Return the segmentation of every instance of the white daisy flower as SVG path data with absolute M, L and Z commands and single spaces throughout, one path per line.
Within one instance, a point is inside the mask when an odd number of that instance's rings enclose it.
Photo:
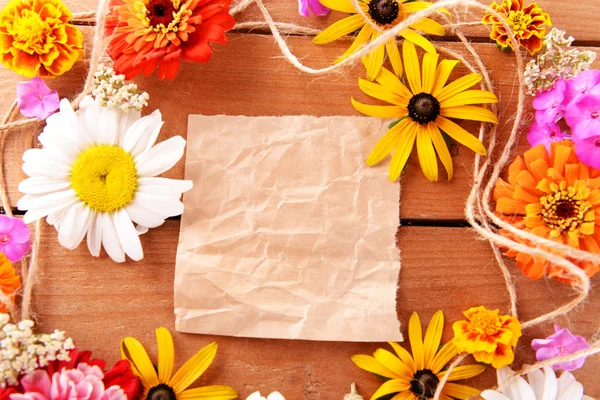
M 515 373 L 507 366 L 497 370 L 498 385 L 502 388 L 498 391 L 492 390 L 486 390 L 481 393 L 481 397 L 486 400 L 595 400 L 583 394 L 584 390 L 583 385 L 577 381 L 571 373 L 564 371 L 558 380 L 552 368 L 546 367 L 543 370 L 539 369 L 527 374 L 528 383 L 524 378 L 520 377 L 505 387 L 502 387 L 503 383 Z
M 186 141 L 179 135 L 154 145 L 163 124 L 161 114 L 158 110 L 140 119 L 140 112 L 135 110 L 126 111 L 103 108 L 88 95 L 80 104 L 79 111 L 75 112 L 69 102 L 63 98 L 60 104 L 60 112 L 52 115 L 46 120 L 47 125 L 38 137 L 44 148 L 27 150 L 23 157 L 23 171 L 30 177 L 19 184 L 19 190 L 26 195 L 18 202 L 18 210 L 27 210 L 23 219 L 27 224 L 47 216 L 47 222 L 56 228 L 60 244 L 69 249 L 75 249 L 87 234 L 87 245 L 92 256 L 99 256 L 101 245 L 115 262 L 125 262 L 125 255 L 137 261 L 144 257 L 139 234 L 150 228 L 161 226 L 168 217 L 180 215 L 184 209 L 180 196 L 193 187 L 191 181 L 169 179 L 156 177 L 173 167 L 183 155 Z
M 273 392 L 269 394 L 267 398 L 261 396 L 260 392 L 255 392 L 248 396 L 246 400 L 285 400 L 285 398 L 278 392 Z

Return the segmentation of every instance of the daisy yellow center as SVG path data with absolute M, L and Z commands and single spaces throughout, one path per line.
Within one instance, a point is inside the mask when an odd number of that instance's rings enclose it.
M 160 384 L 153 387 L 149 390 L 147 395 L 146 400 L 176 400 L 176 395 L 173 389 L 169 385 L 165 384 Z
M 368 12 L 370 16 L 374 22 L 380 25 L 387 25 L 393 23 L 399 15 L 399 5 L 397 0 L 372 0 L 369 4 L 369 8 Z
M 439 378 L 432 371 L 428 369 L 418 370 L 410 381 L 410 389 L 412 393 L 416 396 L 418 400 L 426 400 L 431 399 L 434 395 L 436 390 L 439 383 Z
M 564 184 L 562 188 L 557 185 L 552 185 L 553 191 L 549 194 L 540 198 L 541 210 L 541 216 L 545 225 L 553 231 L 553 236 L 557 236 L 565 232 L 579 232 L 583 224 L 590 221 L 585 220 L 586 214 L 592 210 L 592 204 L 586 200 L 589 194 L 589 189 L 585 188 L 581 188 L 578 190 L 573 187 L 566 187 Z
M 148 2 L 142 5 L 144 14 L 143 23 L 153 31 L 162 33 L 177 32 L 181 29 L 180 24 L 187 9 L 187 3 L 181 4 L 181 0 L 149 0 Z
M 46 37 L 51 31 L 51 29 L 47 22 L 42 19 L 40 15 L 30 10 L 23 10 L 20 18 L 16 18 L 14 22 L 13 29 L 16 41 L 24 44 L 23 49 L 29 52 L 38 51 L 42 51 L 46 41 Z
M 421 93 L 412 97 L 408 105 L 408 109 L 409 117 L 414 121 L 420 124 L 425 125 L 436 120 L 439 115 L 441 110 L 439 101 L 435 97 L 428 93 Z
M 120 209 L 126 205 L 133 199 L 137 185 L 137 171 L 132 156 L 120 147 L 107 145 L 98 145 L 89 148 L 79 155 L 73 166 L 71 173 L 71 184 L 78 197 L 89 207 L 96 211 L 111 212 Z
M 482 335 L 491 336 L 495 335 L 501 327 L 502 324 L 500 322 L 497 314 L 487 310 L 485 311 L 479 312 L 473 315 L 469 320 L 468 330 L 473 333 L 482 334 Z
M 514 35 L 517 36 L 523 35 L 527 30 L 532 22 L 532 17 L 520 10 L 516 11 L 511 11 L 508 16 L 507 21 L 512 30 Z

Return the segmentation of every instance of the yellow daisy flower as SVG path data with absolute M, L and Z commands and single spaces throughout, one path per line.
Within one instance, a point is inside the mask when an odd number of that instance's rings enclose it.
M 357 355 L 352 357 L 352 361 L 360 368 L 387 379 L 370 399 L 374 400 L 392 394 L 397 394 L 391 399 L 398 400 L 425 400 L 433 398 L 441 379 L 446 375 L 448 371 L 442 371 L 452 358 L 459 353 L 453 342 L 447 343 L 438 351 L 440 345 L 444 322 L 443 311 L 438 311 L 431 320 L 428 327 L 423 341 L 421 322 L 418 313 L 413 313 L 409 322 L 409 338 L 412 351 L 412 356 L 403 348 L 396 343 L 390 342 L 397 356 L 384 349 L 377 349 L 373 357 L 366 355 Z M 482 373 L 486 368 L 481 365 L 467 365 L 454 368 L 448 378 L 448 382 L 443 387 L 440 400 L 467 399 L 478 395 L 480 391 L 471 387 L 454 383 L 454 381 L 471 378 Z
M 449 118 L 498 123 L 496 115 L 492 111 L 472 104 L 497 103 L 498 99 L 493 93 L 481 90 L 466 90 L 481 81 L 481 75 L 474 73 L 462 77 L 448 84 L 448 78 L 459 61 L 443 60 L 438 64 L 439 54 L 426 53 L 423 58 L 422 73 L 414 44 L 404 40 L 403 51 L 405 72 L 409 88 L 387 69 L 382 68 L 374 83 L 359 78 L 359 86 L 363 92 L 370 96 L 392 104 L 384 106 L 367 105 L 352 99 L 352 103 L 359 112 L 371 116 L 382 118 L 400 118 L 399 122 L 391 128 L 377 144 L 365 162 L 370 166 L 378 163 L 394 150 L 389 171 L 389 181 L 395 181 L 402 172 L 416 140 L 419 159 L 424 174 L 430 181 L 437 181 L 438 177 L 437 153 L 448 174 L 448 181 L 453 177 L 452 160 L 446 143 L 441 133 L 441 130 L 453 139 L 480 154 L 485 155 L 487 151 L 480 141 Z
M 419 12 L 429 7 L 433 4 L 425 1 L 395 0 L 359 0 L 360 9 L 382 30 L 375 30 L 357 11 L 350 0 L 319 0 L 322 4 L 334 10 L 352 14 L 336 22 L 327 28 L 313 39 L 313 43 L 320 44 L 330 43 L 350 33 L 360 30 L 353 43 L 343 55 L 334 62 L 338 63 L 359 50 L 361 46 L 375 40 L 386 30 L 390 29 L 408 18 L 411 13 Z M 375 79 L 381 70 L 386 50 L 394 72 L 399 77 L 402 73 L 402 64 L 396 41 L 392 39 L 383 45 L 371 52 L 367 57 L 363 57 L 363 62 L 367 69 L 367 79 L 371 81 Z M 429 18 L 424 18 L 398 33 L 400 36 L 418 45 L 430 53 L 436 53 L 434 46 L 424 37 L 415 31 L 415 29 L 431 35 L 443 36 L 446 32 L 441 24 Z M 451 15 L 447 10 L 443 9 L 439 11 Z
M 172 337 L 169 331 L 164 328 L 157 328 L 156 333 L 158 348 L 158 366 L 156 370 L 142 344 L 134 338 L 130 337 L 125 338 L 121 343 L 122 358 L 130 361 L 134 373 L 139 377 L 144 390 L 142 399 L 149 400 L 198 400 L 202 399 L 223 400 L 235 399 L 238 395 L 237 391 L 230 387 L 217 385 L 187 389 L 191 384 L 199 378 L 210 365 L 216 356 L 217 344 L 214 342 L 202 349 L 190 359 L 172 376 L 174 361 L 174 349 Z

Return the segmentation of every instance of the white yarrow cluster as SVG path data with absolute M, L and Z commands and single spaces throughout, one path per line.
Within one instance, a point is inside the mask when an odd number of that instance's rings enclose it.
M 574 40 L 572 37 L 565 38 L 566 31 L 554 28 L 544 37 L 543 44 L 544 46 L 542 52 L 538 56 L 536 60 L 531 60 L 527 65 L 525 71 L 525 82 L 529 94 L 534 96 L 541 91 L 552 89 L 556 81 L 560 79 L 568 80 L 574 77 L 580 73 L 591 68 L 591 65 L 596 57 L 596 53 L 592 51 L 581 51 L 570 47 Z
M 99 100 L 101 105 L 108 108 L 119 108 L 126 112 L 133 109 L 140 111 L 148 105 L 149 96 L 147 92 L 139 92 L 136 83 L 125 84 L 125 75 L 116 75 L 113 68 L 104 65 L 100 65 L 94 75 L 92 94 L 93 98 Z
M 0 313 L 0 387 L 18 384 L 19 375 L 26 374 L 46 365 L 51 361 L 58 360 L 69 361 L 69 351 L 75 348 L 72 339 L 65 337 L 64 332 L 56 330 L 51 334 L 34 334 L 31 329 L 34 325 L 33 321 L 27 320 L 22 321 L 15 325 L 9 323 L 9 315 Z

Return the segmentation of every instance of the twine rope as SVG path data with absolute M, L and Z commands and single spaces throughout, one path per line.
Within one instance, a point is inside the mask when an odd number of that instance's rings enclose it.
M 590 290 L 590 278 L 573 262 L 584 261 L 600 263 L 599 256 L 548 240 L 518 229 L 498 217 L 490 207 L 492 191 L 501 173 L 511 157 L 511 153 L 517 142 L 520 125 L 523 121 L 525 94 L 523 83 L 523 56 L 516 50 L 517 73 L 519 80 L 518 106 L 509 137 L 496 162 L 491 163 L 497 140 L 497 126 L 489 128 L 484 124 L 480 124 L 479 139 L 488 143 L 486 159 L 477 154 L 474 165 L 473 186 L 466 203 L 465 214 L 468 221 L 477 232 L 489 241 L 504 278 L 510 299 L 511 315 L 518 316 L 517 303 L 518 299 L 514 280 L 498 247 L 505 247 L 537 257 L 543 257 L 552 263 L 561 266 L 580 280 L 574 287 L 577 297 L 552 312 L 522 323 L 523 330 L 566 314 L 586 300 Z M 313 68 L 305 65 L 293 54 L 282 34 L 313 36 L 321 31 L 292 24 L 275 22 L 261 0 L 241 0 L 231 10 L 232 15 L 241 13 L 254 2 L 265 20 L 238 23 L 235 30 L 269 29 L 275 42 L 286 61 L 302 72 L 313 75 L 323 75 L 340 72 L 398 35 L 403 30 L 423 18 L 431 16 L 443 8 L 463 7 L 465 11 L 472 8 L 483 10 L 497 17 L 507 31 L 514 48 L 520 48 L 506 20 L 493 9 L 474 0 L 442 0 L 425 9 L 414 14 L 389 30 L 383 30 L 371 21 L 355 0 L 350 0 L 357 11 L 370 26 L 382 33 L 377 39 L 368 43 L 338 64 L 322 68 Z M 95 28 L 92 53 L 88 73 L 82 91 L 73 102 L 75 107 L 83 97 L 90 92 L 94 74 L 105 48 L 103 33 L 107 12 L 108 0 L 101 0 L 97 12 L 76 13 L 72 16 L 75 21 L 86 21 L 95 17 Z M 477 69 L 461 55 L 443 46 L 437 46 L 439 50 L 459 60 L 472 71 L 480 73 L 483 77 L 482 87 L 493 92 L 493 85 L 481 58 L 461 31 L 461 27 L 479 25 L 473 22 L 458 22 L 445 25 L 454 32 L 474 59 Z M 40 243 L 41 223 L 38 219 L 36 223 L 29 265 L 24 276 L 23 300 L 21 307 L 21 319 L 29 318 L 31 311 L 31 297 L 36 278 Z M 12 215 L 4 175 L 3 153 L 6 133 L 16 128 L 40 122 L 34 118 L 9 122 L 17 109 L 15 101 L 0 126 L 0 140 L 2 147 L 0 154 L 2 169 L 0 176 L 0 198 L 6 214 Z M 592 344 L 590 349 L 570 355 L 555 358 L 527 366 L 517 372 L 502 385 L 508 385 L 523 374 L 542 367 L 573 360 L 600 352 L 600 340 Z M 436 390 L 434 400 L 438 400 L 451 371 L 462 362 L 466 356 L 462 355 L 455 359 Z M 530 243 L 524 244 L 498 234 L 495 226 L 505 229 L 517 237 Z M 0 301 L 8 306 L 10 302 L 6 295 L 0 295 Z M 548 251 L 549 247 L 555 249 L 558 253 Z M 493 105 L 493 111 L 497 112 L 497 105 Z

